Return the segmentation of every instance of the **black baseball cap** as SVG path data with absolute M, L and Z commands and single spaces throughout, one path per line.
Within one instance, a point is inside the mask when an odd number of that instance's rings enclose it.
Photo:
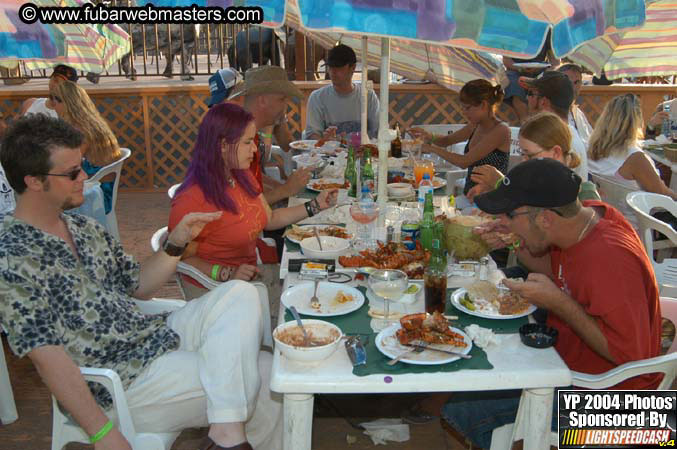
M 353 49 L 346 45 L 342 44 L 338 44 L 329 50 L 326 62 L 326 65 L 332 67 L 341 67 L 350 64 L 354 64 L 357 62 L 356 55 Z
M 569 110 L 574 100 L 574 91 L 573 84 L 570 80 L 564 73 L 557 71 L 548 71 L 541 74 L 538 78 L 519 77 L 519 85 L 526 89 L 535 89 L 541 95 L 549 100 L 551 104 L 565 110 Z
M 475 197 L 475 202 L 478 208 L 490 214 L 504 214 L 523 206 L 550 208 L 560 207 L 573 203 L 578 197 L 581 182 L 581 178 L 573 171 L 558 161 L 550 158 L 534 158 L 517 165 L 509 172 L 495 190 Z
M 78 76 L 77 71 L 73 68 L 69 66 L 65 65 L 58 65 L 54 67 L 51 77 L 58 76 L 62 78 L 73 82 L 77 82 L 79 77 Z

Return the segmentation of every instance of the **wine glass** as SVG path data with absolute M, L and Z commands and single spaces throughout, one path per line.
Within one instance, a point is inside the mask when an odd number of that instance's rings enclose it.
M 374 271 L 369 275 L 368 284 L 373 292 L 384 299 L 385 309 L 384 320 L 387 326 L 389 323 L 389 302 L 392 300 L 397 300 L 402 297 L 408 286 L 408 277 L 405 272 L 400 270 L 388 269 L 379 269 Z
M 351 205 L 350 210 L 351 217 L 358 223 L 356 237 L 353 243 L 353 247 L 358 251 L 368 249 L 376 248 L 376 243 L 372 236 L 370 225 L 379 216 L 379 208 L 377 204 L 372 201 L 370 202 L 355 202 Z

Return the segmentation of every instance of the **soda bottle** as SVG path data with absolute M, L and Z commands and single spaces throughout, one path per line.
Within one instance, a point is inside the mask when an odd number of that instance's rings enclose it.
M 356 172 L 354 154 L 354 150 L 352 146 L 349 147 L 347 162 L 346 167 L 344 173 L 344 177 L 345 181 L 349 183 L 348 190 L 348 196 L 357 198 L 356 183 Z
M 670 139 L 671 137 L 671 121 L 669 117 L 665 118 L 663 121 L 661 129 L 662 133 L 666 138 Z M 663 111 L 668 113 L 669 115 L 671 108 L 671 102 L 665 102 L 663 105 Z
M 402 145 L 400 137 L 400 133 L 399 124 L 397 124 L 396 127 L 396 135 L 395 139 L 391 141 L 390 156 L 394 157 L 395 158 L 401 158 L 402 156 Z
M 418 206 L 419 214 L 423 215 L 425 199 L 428 192 L 432 193 L 434 191 L 432 182 L 428 173 L 425 173 L 419 185 L 418 190 Z
M 361 172 L 362 186 L 366 186 L 369 188 L 369 192 L 374 193 L 375 182 L 375 178 L 374 171 L 372 166 L 371 151 L 368 147 L 365 150 L 365 162 Z
M 427 250 L 431 250 L 432 248 L 433 235 L 434 219 L 433 196 L 432 191 L 426 193 L 423 213 L 423 217 L 420 224 L 420 238 L 422 247 Z
M 424 273 L 424 284 L 425 306 L 426 312 L 431 314 L 436 311 L 442 314 L 445 312 L 446 300 L 447 276 L 447 259 L 446 252 L 442 244 L 443 234 L 443 228 L 442 223 L 433 224 L 432 254 Z

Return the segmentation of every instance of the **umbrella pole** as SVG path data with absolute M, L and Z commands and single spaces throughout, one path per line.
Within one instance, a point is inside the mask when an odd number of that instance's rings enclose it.
M 363 36 L 361 40 L 362 46 L 362 71 L 361 94 L 361 144 L 369 144 L 368 129 L 368 90 L 369 86 L 368 77 L 368 36 Z
M 379 154 L 378 189 L 378 204 L 381 212 L 378 219 L 378 227 L 384 227 L 384 222 L 387 199 L 387 182 L 388 160 L 388 154 L 390 142 L 393 138 L 389 128 L 388 118 L 389 112 L 389 83 L 390 61 L 390 38 L 381 38 L 381 56 L 380 79 L 380 96 L 378 146 Z

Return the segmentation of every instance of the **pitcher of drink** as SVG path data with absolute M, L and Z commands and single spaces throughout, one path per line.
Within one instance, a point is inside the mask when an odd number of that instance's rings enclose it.
M 426 312 L 431 314 L 436 311 L 444 315 L 446 305 L 447 277 L 447 260 L 445 248 L 442 243 L 443 235 L 443 225 L 439 222 L 433 226 L 432 254 L 424 273 L 424 284 L 425 306 Z
M 432 182 L 434 175 L 434 166 L 433 161 L 424 159 L 416 159 L 414 162 L 414 168 L 413 168 L 416 186 L 414 187 L 418 188 L 418 186 L 425 173 L 428 173 Z

